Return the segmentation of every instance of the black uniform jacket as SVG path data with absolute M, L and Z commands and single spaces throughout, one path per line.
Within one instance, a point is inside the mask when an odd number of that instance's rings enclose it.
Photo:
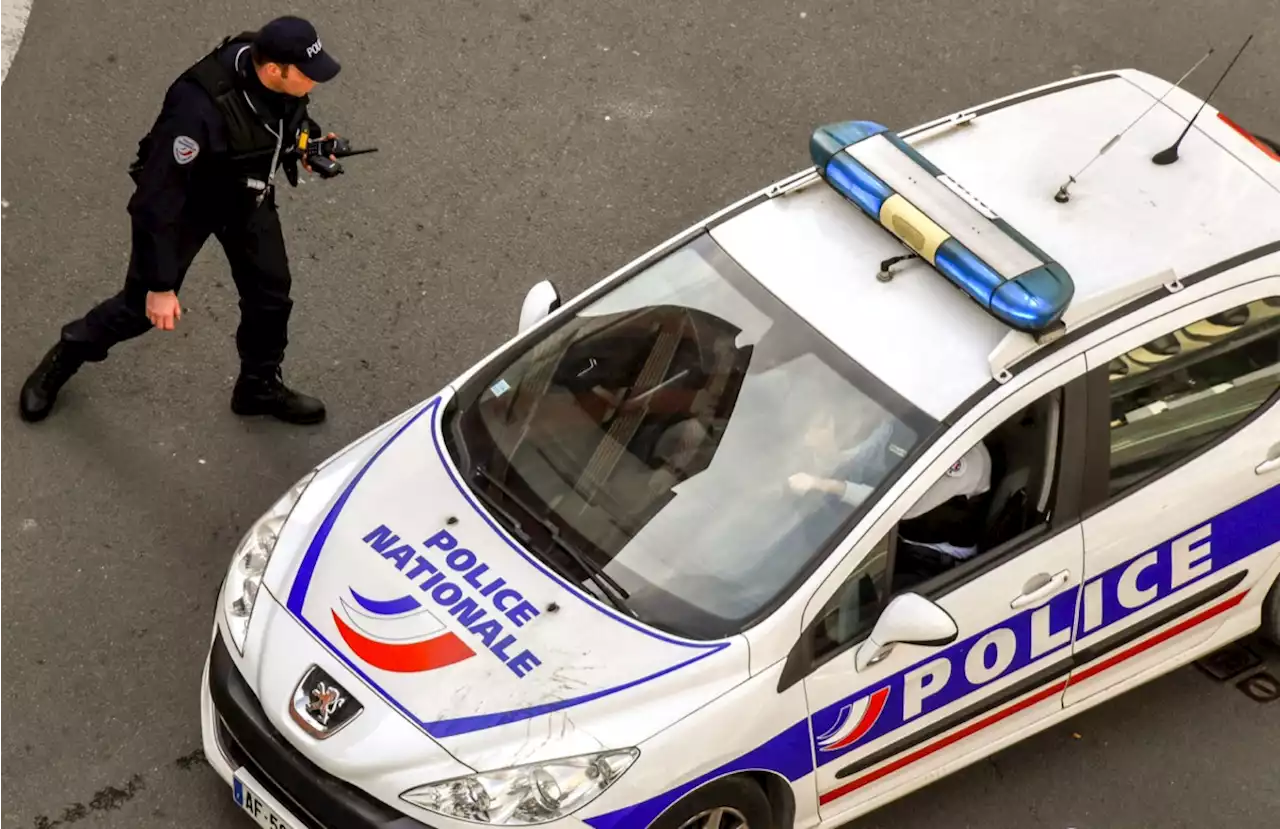
M 273 92 L 263 87 L 254 70 L 248 47 L 252 32 L 229 39 L 180 76 L 168 89 L 160 112 L 150 132 L 139 143 L 138 156 L 130 172 L 137 186 L 127 206 L 134 225 L 135 258 L 138 276 L 150 291 L 172 290 L 178 279 L 178 241 L 181 233 L 211 233 L 229 222 L 242 221 L 258 206 L 259 190 L 251 188 L 246 180 L 267 181 L 279 163 L 292 184 L 296 182 L 298 136 L 303 129 L 318 138 L 321 128 L 307 115 L 307 100 Z M 207 87 L 211 79 L 223 81 L 222 98 L 216 100 Z

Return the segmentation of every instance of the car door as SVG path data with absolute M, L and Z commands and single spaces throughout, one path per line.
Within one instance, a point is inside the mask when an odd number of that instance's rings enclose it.
M 810 603 L 804 633 L 784 672 L 782 685 L 804 681 L 810 714 L 820 814 L 824 822 L 848 817 L 882 795 L 1061 710 L 1060 696 L 1069 664 L 1076 596 L 1082 575 L 1083 549 L 1076 503 L 1084 435 L 1084 358 L 1078 355 L 1016 389 L 998 389 L 999 402 L 965 420 L 939 442 L 943 448 L 931 457 L 879 518 Z M 981 440 L 992 458 L 991 487 L 977 503 L 991 528 L 972 557 L 925 581 L 895 578 L 904 544 L 897 531 L 901 519 L 923 494 Z M 891 645 L 882 659 L 858 670 L 858 650 L 890 613 L 881 613 L 893 597 L 909 592 L 928 598 L 953 618 L 955 634 L 944 642 Z
M 1083 528 L 1086 549 L 1085 572 L 1073 670 L 1064 700 L 1068 707 L 1103 692 L 1176 666 L 1257 624 L 1258 612 L 1280 550 L 1280 281 L 1274 276 L 1224 290 L 1157 317 L 1088 351 L 1091 411 Z

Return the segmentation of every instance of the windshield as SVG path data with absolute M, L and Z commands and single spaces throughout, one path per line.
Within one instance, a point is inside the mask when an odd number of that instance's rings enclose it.
M 467 482 L 536 554 L 645 622 L 691 638 L 716 638 L 737 632 L 779 601 L 828 550 L 839 529 L 936 425 L 842 353 L 765 290 L 704 234 L 588 304 L 515 359 L 472 381 L 460 395 L 452 420 Z

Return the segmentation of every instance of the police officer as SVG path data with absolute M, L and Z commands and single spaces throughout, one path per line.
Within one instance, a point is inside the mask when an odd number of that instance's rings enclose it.
M 155 328 L 171 332 L 182 318 L 178 294 L 189 266 L 211 234 L 225 251 L 239 296 L 241 317 L 235 338 L 241 367 L 231 398 L 231 410 L 240 415 L 269 415 L 291 423 L 316 423 L 325 419 L 324 403 L 285 386 L 281 370 L 292 303 L 290 270 L 275 201 L 278 169 L 296 187 L 299 164 L 311 172 L 299 143 L 324 137 L 307 112 L 308 95 L 316 84 L 331 80 L 341 70 L 308 21 L 292 16 L 272 20 L 259 31 L 228 38 L 171 84 L 153 129 L 139 142 L 138 157 L 129 171 L 137 187 L 128 204 L 132 227 L 132 250 L 123 289 L 62 329 L 61 336 L 22 386 L 19 409 L 24 420 L 37 421 L 49 415 L 59 390 L 84 363 L 104 360 L 112 346 Z
M 976 554 L 985 519 L 982 497 L 991 490 L 992 460 L 988 448 L 980 441 L 947 470 L 904 515 L 898 526 L 898 543 L 894 569 L 895 589 L 905 589 L 959 564 Z M 820 493 L 829 498 L 826 534 L 874 491 L 874 486 L 850 478 L 880 482 L 891 464 L 888 458 L 906 456 L 906 448 L 893 448 L 894 423 L 887 420 L 850 451 L 838 452 L 837 470 L 828 478 L 803 472 L 792 475 L 787 484 L 795 494 Z M 824 411 L 805 439 L 819 446 L 835 447 L 834 415 Z
M 894 584 L 912 586 L 959 565 L 977 554 L 986 518 L 986 495 L 991 490 L 992 458 L 984 443 L 979 442 L 961 457 L 904 515 L 898 526 L 898 545 L 895 560 Z

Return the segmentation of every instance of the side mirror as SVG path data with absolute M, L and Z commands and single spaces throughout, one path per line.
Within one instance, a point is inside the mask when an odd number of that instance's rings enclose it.
M 527 293 L 522 306 L 519 323 L 519 332 L 523 332 L 542 320 L 561 305 L 561 299 L 557 290 L 551 282 L 544 280 L 533 286 Z
M 881 614 L 868 638 L 860 645 L 855 657 L 855 669 L 860 672 L 887 656 L 897 643 L 929 646 L 941 646 L 952 642 L 958 637 L 958 627 L 950 615 L 935 603 L 915 593 L 904 593 L 895 597 Z

